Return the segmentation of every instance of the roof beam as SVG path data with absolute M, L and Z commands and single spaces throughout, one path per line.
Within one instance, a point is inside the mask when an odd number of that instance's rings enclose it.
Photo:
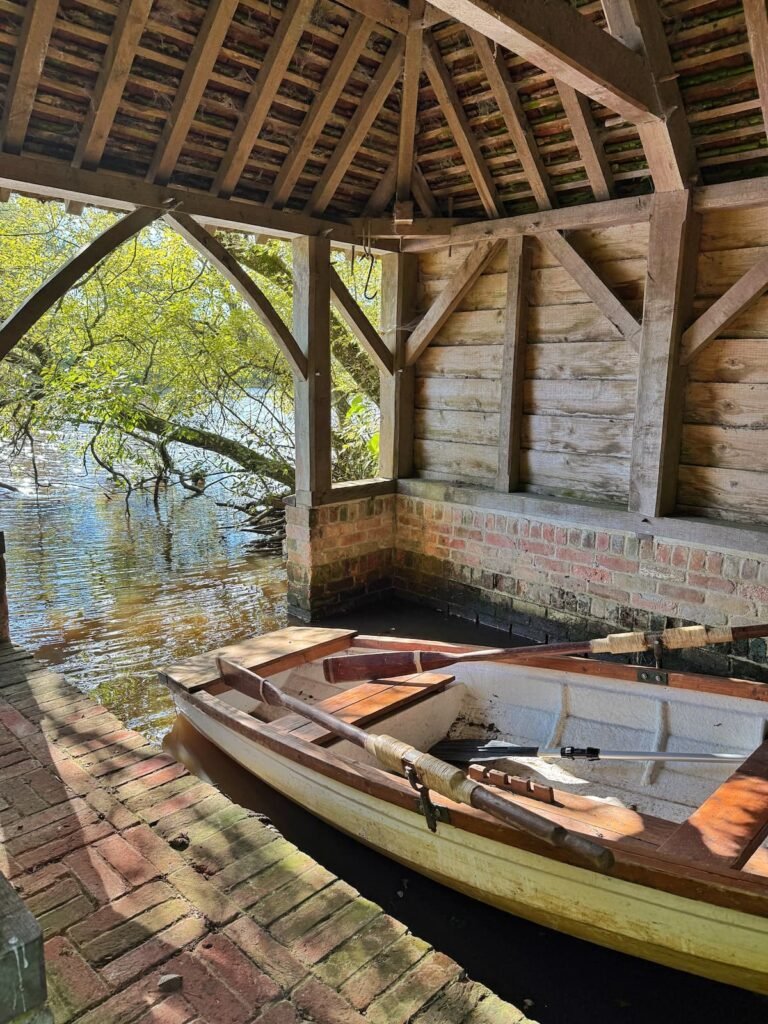
M 638 125 L 639 134 L 657 193 L 685 188 L 696 182 L 698 173 L 695 150 L 670 54 L 661 14 L 657 0 L 601 0 L 610 33 L 632 50 L 645 54 L 663 116 L 662 120 Z
M 627 342 L 637 351 L 639 347 L 641 326 L 617 297 L 558 230 L 539 234 L 539 239 L 542 243 L 589 297 L 608 320 L 617 328 Z
M 496 187 L 481 151 L 479 143 L 474 135 L 453 81 L 446 67 L 436 41 L 430 32 L 424 35 L 424 62 L 426 71 L 442 113 L 446 120 L 469 173 L 477 190 L 486 213 L 490 217 L 497 217 L 504 212 Z
M 450 316 L 489 263 L 501 248 L 502 243 L 497 241 L 479 243 L 473 247 L 462 265 L 452 276 L 449 282 L 432 304 L 408 338 L 406 346 L 405 361 L 408 366 L 414 364 L 436 336 Z
M 398 204 L 411 202 L 413 161 L 414 161 L 419 85 L 422 67 L 422 46 L 423 34 L 422 21 L 425 8 L 424 0 L 409 0 L 409 28 L 406 38 L 403 72 L 397 160 L 396 199 L 396 215 Z
M 400 38 L 393 41 L 385 57 L 360 100 L 358 107 L 343 133 L 310 197 L 306 207 L 306 213 L 314 215 L 321 214 L 329 204 L 361 145 L 393 87 L 401 70 L 404 43 Z
M 575 142 L 586 171 L 595 201 L 603 201 L 609 199 L 613 191 L 613 176 L 601 141 L 598 136 L 588 98 L 575 90 L 565 82 L 557 81 L 555 83 Z
M 320 91 L 314 99 L 297 135 L 273 183 L 265 205 L 281 207 L 287 201 L 329 118 L 350 77 L 368 38 L 375 27 L 375 22 L 371 19 L 354 15 L 327 71 Z
M 86 274 L 121 245 L 159 217 L 160 211 L 139 207 L 113 224 L 73 256 L 49 278 L 0 325 L 0 359 L 4 358 L 35 324 Z
M 768 256 L 765 256 L 737 281 L 685 331 L 682 341 L 681 363 L 686 365 L 698 355 L 747 308 L 768 289 Z
M 197 252 L 220 272 L 240 296 L 257 315 L 274 342 L 286 358 L 293 372 L 306 380 L 307 372 L 307 359 L 290 331 L 260 288 L 231 253 L 226 249 L 218 239 L 189 216 L 178 212 L 169 212 L 165 218 Z
M 30 0 L 26 7 L 5 98 L 0 133 L 3 149 L 8 152 L 18 154 L 22 149 L 58 8 L 58 0 Z
M 660 118 L 662 113 L 645 58 L 631 51 L 576 10 L 565 0 L 430 0 L 433 6 L 505 47 L 536 66 L 633 122 L 639 123 Z
M 765 0 L 744 0 L 743 4 L 750 49 L 752 57 L 756 82 L 764 124 L 768 127 L 768 14 L 766 7 Z
M 314 0 L 288 0 L 266 55 L 244 107 L 215 177 L 211 190 L 215 194 L 227 197 L 233 193 L 239 181 L 254 145 L 261 131 L 278 89 L 305 28 L 306 20 L 314 4 Z
M 238 4 L 238 0 L 211 0 L 208 6 L 196 38 L 170 112 L 155 150 L 147 177 L 148 181 L 163 185 L 170 180 L 201 99 L 209 80 Z
M 152 5 L 153 0 L 129 0 L 119 7 L 103 62 L 90 103 L 90 107 L 82 127 L 72 163 L 74 167 L 97 168 L 100 162 Z
M 389 374 L 394 373 L 394 357 L 359 305 L 349 291 L 334 267 L 331 264 L 330 279 L 331 300 L 342 318 L 379 370 Z
M 393 0 L 337 0 L 341 5 L 379 23 L 399 34 L 404 35 L 408 32 L 409 18 L 408 10 Z
M 429 218 L 435 218 L 438 214 L 438 210 L 437 203 L 432 193 L 428 183 L 421 170 L 418 164 L 414 162 L 413 168 L 412 187 L 414 198 L 419 206 L 424 217 Z
M 501 51 L 493 52 L 487 38 L 474 30 L 469 30 L 470 38 L 483 67 L 494 97 L 513 143 L 524 174 L 530 186 L 539 209 L 549 209 L 557 205 L 556 194 L 538 149 L 534 135 L 525 113 Z

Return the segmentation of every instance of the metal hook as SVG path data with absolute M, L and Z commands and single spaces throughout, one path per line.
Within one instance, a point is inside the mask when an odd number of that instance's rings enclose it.
M 369 294 L 369 286 L 375 262 L 375 258 L 372 253 L 369 253 L 369 260 L 370 260 L 368 272 L 363 293 L 366 300 L 373 301 L 378 297 L 378 290 L 372 294 Z

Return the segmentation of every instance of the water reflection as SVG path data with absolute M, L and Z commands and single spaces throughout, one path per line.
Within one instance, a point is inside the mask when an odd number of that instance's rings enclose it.
M 38 472 L 46 486 L 36 494 L 30 474 L 17 464 L 0 468 L 0 478 L 22 488 L 18 493 L 0 490 L 0 527 L 6 537 L 12 640 L 37 652 L 40 658 L 58 666 L 71 681 L 109 707 L 123 722 L 157 740 L 171 725 L 175 714 L 166 691 L 155 682 L 154 667 L 285 624 L 286 578 L 282 559 L 252 551 L 253 535 L 237 531 L 238 515 L 204 498 L 189 498 L 174 489 L 162 495 L 158 509 L 147 494 L 133 496 L 130 519 L 126 519 L 123 496 L 110 492 L 103 478 L 86 476 L 74 458 L 52 444 L 38 450 Z

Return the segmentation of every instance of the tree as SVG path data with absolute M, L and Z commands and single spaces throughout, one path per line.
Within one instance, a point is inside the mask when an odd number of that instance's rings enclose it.
M 0 365 L 0 437 L 16 447 L 31 443 L 38 432 L 76 427 L 75 442 L 86 457 L 110 472 L 128 491 L 153 479 L 175 481 L 200 492 L 213 481 L 227 485 L 233 498 L 261 498 L 293 488 L 292 379 L 288 367 L 257 318 L 222 277 L 167 225 L 157 222 L 119 249 L 89 274 L 42 319 Z M 16 197 L 0 209 L 0 244 L 3 250 L 0 316 L 5 317 L 61 263 L 109 225 L 115 215 L 88 208 L 80 218 L 66 215 L 60 205 Z M 332 326 L 335 478 L 344 480 L 376 472 L 378 374 L 343 323 L 334 315 Z M 290 247 L 280 242 L 258 243 L 250 236 L 226 235 L 222 240 L 248 268 L 284 320 L 291 323 Z M 350 283 L 350 264 L 342 254 L 333 254 L 337 269 Z M 377 318 L 376 303 L 366 302 L 370 316 Z

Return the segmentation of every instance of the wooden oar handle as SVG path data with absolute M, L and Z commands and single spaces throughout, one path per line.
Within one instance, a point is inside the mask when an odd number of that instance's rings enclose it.
M 590 651 L 594 654 L 625 654 L 645 651 L 651 648 L 658 642 L 666 649 L 685 649 L 702 647 L 713 644 L 728 643 L 734 639 L 734 631 L 729 627 L 709 627 L 700 625 L 663 630 L 657 633 L 637 632 L 613 634 L 590 641 Z

